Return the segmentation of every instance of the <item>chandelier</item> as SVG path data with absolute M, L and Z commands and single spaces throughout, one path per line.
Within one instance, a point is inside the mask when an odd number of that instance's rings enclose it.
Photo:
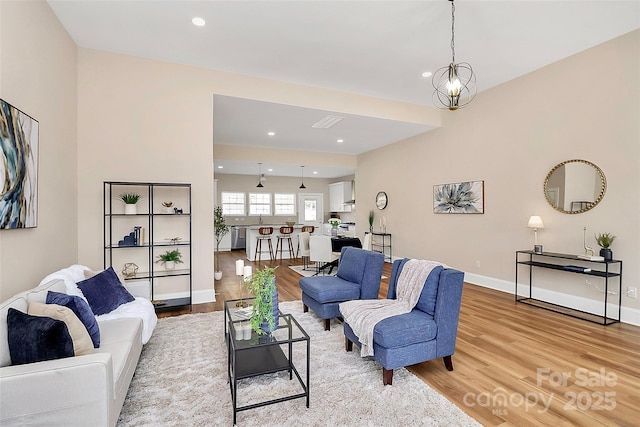
M 450 64 L 437 70 L 434 74 L 432 80 L 432 84 L 435 90 L 433 94 L 433 102 L 439 108 L 443 109 L 456 110 L 465 106 L 471 102 L 475 96 L 477 91 L 476 86 L 475 75 L 470 64 L 466 63 L 455 63 L 455 9 L 454 0 L 449 0 L 451 3 L 452 19 L 451 34 L 451 40 L 452 60 Z

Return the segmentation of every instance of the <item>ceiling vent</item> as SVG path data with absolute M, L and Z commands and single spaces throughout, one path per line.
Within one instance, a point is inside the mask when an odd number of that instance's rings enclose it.
M 314 124 L 313 123 L 312 128 L 325 129 L 331 128 L 332 127 L 339 122 L 344 119 L 344 117 L 334 116 L 326 116 Z

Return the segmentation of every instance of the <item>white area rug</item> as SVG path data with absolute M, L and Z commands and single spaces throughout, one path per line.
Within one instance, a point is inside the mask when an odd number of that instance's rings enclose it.
M 281 312 L 292 314 L 311 337 L 311 354 L 310 407 L 306 408 L 304 398 L 240 412 L 237 417 L 237 425 L 245 426 L 480 426 L 477 422 L 405 369 L 394 370 L 393 386 L 383 386 L 381 367 L 370 359 L 360 357 L 357 347 L 351 352 L 344 351 L 344 339 L 341 326 L 336 325 L 329 331 L 324 331 L 322 321 L 312 313 L 302 313 L 302 303 L 298 301 L 280 303 Z M 194 314 L 160 319 L 151 339 L 145 346 L 117 426 L 232 426 L 232 406 L 230 390 L 227 381 L 227 353 L 224 336 L 222 311 L 204 314 Z M 239 402 L 243 405 L 258 394 L 272 396 L 300 386 L 295 378 L 290 381 L 287 373 L 277 373 L 243 380 L 238 393 Z M 306 370 L 304 344 L 294 345 L 294 361 L 304 379 Z

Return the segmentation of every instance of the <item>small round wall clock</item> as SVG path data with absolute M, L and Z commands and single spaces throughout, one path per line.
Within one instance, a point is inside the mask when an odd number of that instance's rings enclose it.
M 377 208 L 381 210 L 386 208 L 386 207 L 388 203 L 388 198 L 386 192 L 381 191 L 377 193 L 376 198 L 376 204 Z

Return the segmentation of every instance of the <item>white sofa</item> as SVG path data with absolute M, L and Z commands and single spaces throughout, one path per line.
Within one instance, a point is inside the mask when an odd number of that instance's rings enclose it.
M 12 366 L 8 345 L 7 314 L 10 307 L 26 313 L 30 302 L 45 302 L 48 291 L 68 293 L 70 284 L 61 279 L 54 279 L 15 296 L 0 304 L 0 425 L 73 426 L 115 426 L 141 353 L 143 343 L 143 316 L 137 317 L 128 314 L 120 318 L 109 318 L 110 314 L 96 317 L 100 331 L 100 346 L 91 354 L 33 363 Z M 147 318 L 152 317 L 155 321 L 144 327 L 147 331 L 146 343 L 157 320 L 154 312 L 151 316 L 147 313 Z M 148 303 L 153 313 L 153 307 L 149 301 L 137 299 L 138 303 Z

